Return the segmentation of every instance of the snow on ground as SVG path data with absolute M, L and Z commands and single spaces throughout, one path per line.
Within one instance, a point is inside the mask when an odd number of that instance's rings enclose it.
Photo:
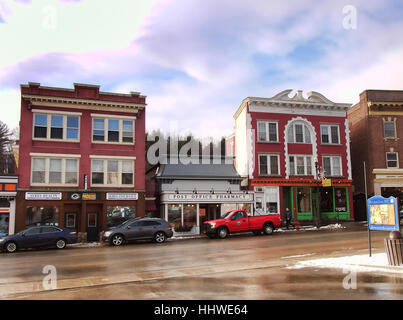
M 81 248 L 89 248 L 98 247 L 102 245 L 102 243 L 98 242 L 92 242 L 84 243 L 80 242 L 80 243 L 71 244 L 69 245 L 70 247 Z
M 373 255 L 370 258 L 368 254 L 364 255 L 360 255 L 348 256 L 333 258 L 327 258 L 310 260 L 300 261 L 295 265 L 286 267 L 288 269 L 297 269 L 309 267 L 330 268 L 339 268 L 358 271 L 377 271 L 399 273 L 403 273 L 403 266 L 389 266 L 387 257 L 386 253 L 371 254 Z
M 331 224 L 324 226 L 320 226 L 322 227 L 318 228 L 314 226 L 301 226 L 300 225 L 299 230 L 309 231 L 326 230 L 331 230 L 344 229 L 347 227 L 340 225 L 342 224 L 335 223 L 337 224 Z M 291 229 L 287 230 L 287 229 L 283 227 L 275 230 L 275 232 L 283 232 L 298 231 L 295 229 Z

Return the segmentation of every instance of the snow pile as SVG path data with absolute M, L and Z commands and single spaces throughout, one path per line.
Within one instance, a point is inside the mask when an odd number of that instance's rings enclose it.
M 369 257 L 369 255 L 361 255 L 347 256 L 335 258 L 327 258 L 310 260 L 300 261 L 294 266 L 288 266 L 287 269 L 297 269 L 309 267 L 330 268 L 338 268 L 359 271 L 387 271 L 397 273 L 403 273 L 403 266 L 389 266 L 387 257 L 386 253 L 377 253 Z
M 79 242 L 81 243 L 77 243 L 69 245 L 70 247 L 79 248 L 91 248 L 98 247 L 102 245 L 100 242 L 93 242 L 83 243 Z

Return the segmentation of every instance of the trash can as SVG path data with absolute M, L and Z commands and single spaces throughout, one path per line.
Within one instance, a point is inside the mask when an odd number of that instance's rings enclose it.
M 392 231 L 389 236 L 389 240 L 388 238 L 384 239 L 385 243 L 385 246 L 389 265 L 394 266 L 399 266 L 403 265 L 403 240 L 401 235 L 400 232 L 396 231 Z

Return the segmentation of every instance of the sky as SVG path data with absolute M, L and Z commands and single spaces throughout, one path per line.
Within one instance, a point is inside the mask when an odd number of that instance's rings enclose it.
M 220 137 L 230 135 L 234 130 L 234 114 L 244 98 L 249 96 L 270 97 L 286 89 L 320 92 L 334 102 L 356 104 L 359 100 L 359 94 L 366 89 L 403 89 L 403 18 L 403 0 L 393 0 L 200 0 L 0 0 L 0 101 L 1 119 L 11 128 L 18 126 L 20 114 L 20 84 L 38 82 L 45 86 L 73 88 L 73 83 L 100 84 L 100 90 L 123 93 L 134 91 L 147 96 L 146 119 L 146 131 L 160 129 L 168 133 L 173 127 L 181 134 L 191 131 L 198 137 Z

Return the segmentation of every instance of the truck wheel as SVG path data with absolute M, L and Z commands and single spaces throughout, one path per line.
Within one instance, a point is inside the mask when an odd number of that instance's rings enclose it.
M 273 233 L 274 229 L 273 225 L 270 223 L 266 223 L 263 227 L 263 231 L 265 235 L 271 235 Z
M 227 237 L 228 235 L 228 229 L 224 227 L 220 227 L 217 231 L 217 236 L 221 239 L 223 239 Z

